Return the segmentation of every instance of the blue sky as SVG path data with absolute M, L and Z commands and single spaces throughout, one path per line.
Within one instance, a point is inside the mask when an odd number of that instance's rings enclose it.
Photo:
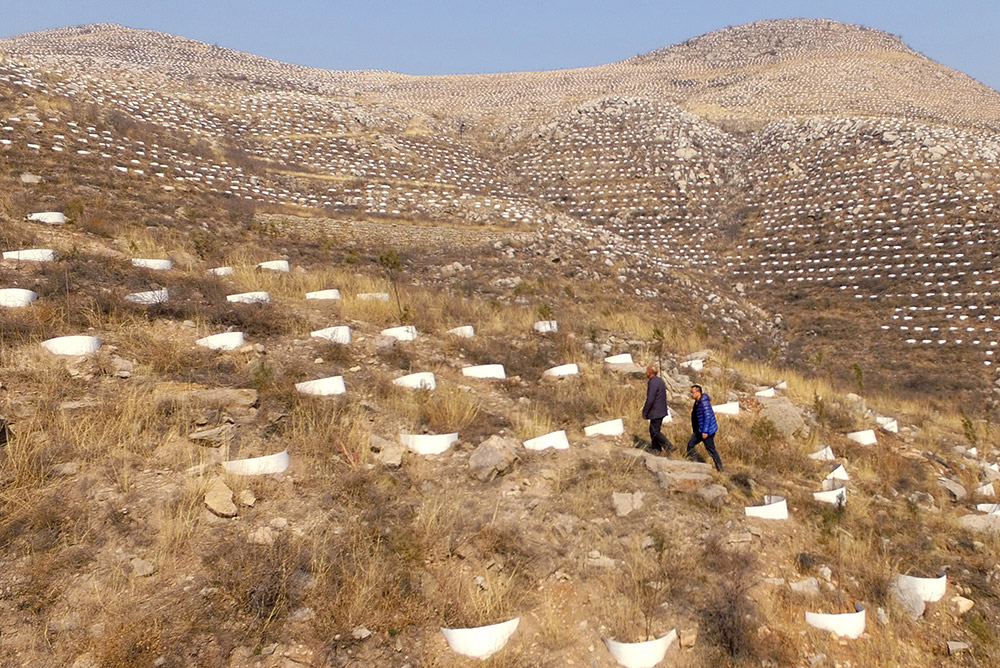
M 0 36 L 86 23 L 109 22 L 164 31 L 289 62 L 331 69 L 384 69 L 414 74 L 515 71 L 591 66 L 620 60 L 724 27 L 768 18 L 821 17 L 869 26 L 900 35 L 912 47 L 939 62 L 962 71 L 1000 90 L 1000 50 L 995 46 L 1000 25 L 1000 4 L 997 0 L 819 1 L 689 0 L 685 1 L 509 0 L 498 4 L 472 0 L 290 0 L 194 1 L 118 0 L 0 0 Z

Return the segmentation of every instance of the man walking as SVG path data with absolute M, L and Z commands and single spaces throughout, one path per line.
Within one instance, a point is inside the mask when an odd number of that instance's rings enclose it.
M 668 453 L 674 449 L 673 445 L 661 432 L 662 421 L 668 414 L 665 383 L 658 375 L 659 368 L 655 365 L 649 365 L 646 369 L 646 375 L 648 380 L 646 400 L 642 412 L 642 417 L 649 420 L 649 431 L 651 442 L 651 449 Z
M 691 421 L 693 433 L 687 444 L 686 458 L 704 463 L 704 460 L 695 448 L 699 442 L 703 442 L 708 453 L 712 458 L 717 471 L 723 471 L 723 466 L 714 442 L 714 437 L 718 430 L 716 418 L 708 393 L 703 393 L 701 386 L 694 384 L 691 388 L 691 395 L 694 402 L 691 414 Z

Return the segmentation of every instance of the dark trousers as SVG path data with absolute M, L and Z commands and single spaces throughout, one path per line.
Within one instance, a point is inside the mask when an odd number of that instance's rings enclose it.
M 662 450 L 666 452 L 670 452 L 674 449 L 674 445 L 662 434 L 661 429 L 662 423 L 664 418 L 649 419 L 649 431 L 652 448 Z
M 717 471 L 723 470 L 723 465 L 714 442 L 714 434 L 702 439 L 701 433 L 697 433 L 692 435 L 687 444 L 687 450 L 686 455 L 688 459 L 700 462 L 705 462 L 702 457 L 696 450 L 696 446 L 699 442 L 703 442 L 708 453 L 712 459 Z

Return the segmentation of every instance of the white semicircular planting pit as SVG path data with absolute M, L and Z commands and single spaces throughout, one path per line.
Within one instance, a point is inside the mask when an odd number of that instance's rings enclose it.
M 230 351 L 241 347 L 244 343 L 244 336 L 242 332 L 226 332 L 201 338 L 195 341 L 197 345 L 214 350 Z
M 328 289 L 319 291 L 307 292 L 304 297 L 308 300 L 341 300 L 341 295 L 339 289 Z
M 810 626 L 833 633 L 838 636 L 855 640 L 863 634 L 866 624 L 865 608 L 859 603 L 855 603 L 855 612 L 849 613 L 832 614 L 811 612 L 805 612 L 805 620 Z
M 624 425 L 622 417 L 615 419 L 587 426 L 583 429 L 586 436 L 594 436 L 598 435 L 609 436 L 617 436 L 624 433 Z
M 346 390 L 345 382 L 342 376 L 334 376 L 324 378 L 296 383 L 295 387 L 298 393 L 316 396 L 331 396 L 344 394 Z
M 845 486 L 841 482 L 832 480 L 824 480 L 822 491 L 814 492 L 813 495 L 815 501 L 832 505 L 846 505 L 847 497 L 847 491 Z
M 877 444 L 877 438 L 875 432 L 871 429 L 870 429 L 847 433 L 846 436 L 848 439 L 860 444 L 861 445 L 872 445 Z
M 825 476 L 825 480 L 830 480 L 847 481 L 850 479 L 847 470 L 842 463 Z
M 388 328 L 381 331 L 381 335 L 390 337 L 402 342 L 407 342 L 415 340 L 418 336 L 416 328 L 410 325 Z
M 347 345 L 351 343 L 351 331 L 349 326 L 334 326 L 317 330 L 311 332 L 311 337 L 324 339 L 338 344 Z
M 721 404 L 713 407 L 713 409 L 716 414 L 731 415 L 738 415 L 740 411 L 739 403 L 734 401 Z
M 575 363 L 570 363 L 553 367 L 544 371 L 542 375 L 544 377 L 565 377 L 579 374 L 579 366 Z
M 38 298 L 38 294 L 30 290 L 18 288 L 8 288 L 4 289 L 0 289 L 0 307 L 13 308 L 19 308 L 28 306 Z
M 938 577 L 928 578 L 918 577 L 902 574 L 896 575 L 896 583 L 899 588 L 912 591 L 925 602 L 937 602 L 945 595 L 947 586 L 947 575 L 942 571 Z
M 7 251 L 3 252 L 2 257 L 6 260 L 44 262 L 55 261 L 57 257 L 56 251 L 51 249 L 23 249 L 25 250 Z
M 540 451 L 550 448 L 558 450 L 565 450 L 570 448 L 570 444 L 565 430 L 552 432 L 527 440 L 523 442 L 524 447 L 529 450 Z
M 558 331 L 558 323 L 554 320 L 544 320 L 542 321 L 536 321 L 533 326 L 534 330 L 539 333 L 545 334 L 550 333 L 554 333 Z
M 162 289 L 150 291 L 126 294 L 124 299 L 132 303 L 143 305 L 153 305 L 163 303 L 169 300 L 169 293 L 168 289 Z
M 787 502 L 785 497 L 776 495 L 765 495 L 763 505 L 759 506 L 745 506 L 745 512 L 746 516 L 762 519 L 775 520 L 788 520 L 788 515 Z
M 504 366 L 501 364 L 485 364 L 481 365 L 469 366 L 462 369 L 463 376 L 474 378 L 487 379 L 506 379 Z
M 978 511 L 987 514 L 1000 514 L 1000 503 L 979 503 L 976 507 Z
M 257 265 L 258 269 L 286 273 L 290 271 L 290 266 L 288 260 L 274 260 L 272 261 L 268 261 L 262 262 Z
M 270 455 L 224 462 L 222 464 L 224 470 L 228 473 L 235 475 L 264 475 L 281 473 L 288 469 L 290 462 L 288 450 Z
M 783 390 L 781 391 L 787 390 L 788 384 L 787 386 L 787 381 L 782 380 L 782 381 L 777 382 L 773 387 L 777 390 Z
M 664 658 L 668 649 L 677 640 L 677 633 L 675 628 L 661 638 L 640 642 L 629 643 L 616 641 L 606 637 L 604 641 L 609 651 L 616 662 L 625 668 L 651 668 L 661 662 Z
M 604 358 L 604 362 L 608 364 L 634 364 L 633 358 L 630 353 L 623 353 Z
M 829 445 L 824 447 L 809 455 L 807 458 L 818 461 L 834 461 L 836 458 L 832 449 Z
M 448 450 L 458 439 L 458 433 L 449 433 L 445 434 L 400 434 L 399 438 L 401 444 L 405 446 L 410 450 L 420 455 L 435 455 L 440 454 Z
M 263 303 L 268 303 L 270 300 L 270 296 L 268 292 L 262 291 L 255 291 L 251 292 L 227 295 L 227 301 L 234 303 L 248 304 Z
M 172 269 L 172 261 L 168 259 L 136 258 L 132 258 L 131 262 L 134 267 L 160 271 Z
M 447 330 L 446 334 L 456 336 L 462 338 L 474 338 L 475 334 L 474 327 L 470 325 L 454 327 L 453 329 Z
M 54 338 L 41 342 L 41 346 L 50 352 L 57 355 L 78 356 L 90 354 L 95 352 L 100 348 L 102 344 L 101 340 L 97 337 L 82 335 L 71 335 Z
M 440 628 L 452 650 L 459 654 L 479 659 L 486 659 L 504 647 L 519 625 L 520 617 L 508 621 L 480 627 L 451 629 L 443 627 Z
M 772 398 L 776 396 L 776 392 L 773 387 L 769 387 L 755 392 L 755 397 L 766 398 Z
M 67 222 L 64 214 L 60 212 L 38 212 L 27 215 L 27 220 L 52 225 L 61 225 Z
M 212 268 L 207 270 L 207 272 L 216 276 L 226 276 L 233 275 L 235 272 L 234 268 L 230 266 L 223 266 Z
M 393 384 L 402 387 L 410 389 L 419 389 L 434 390 L 436 387 L 436 380 L 433 372 L 417 372 L 400 377 L 393 380 Z

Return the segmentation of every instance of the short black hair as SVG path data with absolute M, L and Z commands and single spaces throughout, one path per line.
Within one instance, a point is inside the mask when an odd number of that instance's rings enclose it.
M 701 393 L 703 394 L 703 390 L 701 386 L 699 385 L 692 385 L 691 387 L 692 389 L 696 389 Z

